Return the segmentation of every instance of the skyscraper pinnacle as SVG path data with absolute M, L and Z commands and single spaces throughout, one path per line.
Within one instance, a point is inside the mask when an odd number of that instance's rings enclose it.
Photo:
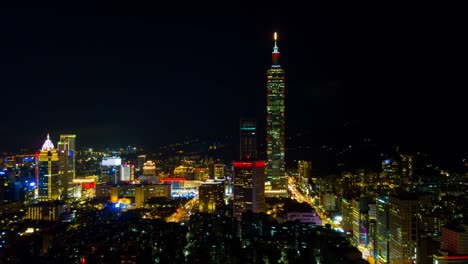
M 279 65 L 279 54 L 280 54 L 278 50 L 277 41 L 278 36 L 277 32 L 274 32 L 273 39 L 274 37 L 274 45 L 272 55 L 272 66 L 274 66 L 278 67 Z
M 277 32 L 274 32 L 274 52 L 278 52 L 277 41 Z
M 47 138 L 43 145 L 41 149 L 43 150 L 41 151 L 51 151 L 49 150 L 54 149 L 54 146 L 50 139 L 49 132 L 47 135 Z

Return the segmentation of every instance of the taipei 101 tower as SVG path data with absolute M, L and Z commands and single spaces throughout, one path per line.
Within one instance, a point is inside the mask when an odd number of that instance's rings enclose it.
M 271 67 L 267 72 L 267 181 L 265 190 L 266 196 L 276 196 L 287 197 L 287 182 L 285 176 L 285 71 L 280 67 L 279 60 L 280 55 L 277 44 L 277 34 L 275 31 L 274 36 L 274 45 L 272 55 L 272 63 Z

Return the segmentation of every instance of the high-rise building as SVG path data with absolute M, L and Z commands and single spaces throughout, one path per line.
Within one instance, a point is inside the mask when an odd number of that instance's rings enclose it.
M 275 31 L 274 38 L 274 46 L 272 56 L 272 66 L 267 72 L 267 178 L 271 185 L 271 190 L 279 190 L 279 196 L 287 196 L 286 188 L 285 167 L 285 72 L 281 67 L 279 63 L 279 54 L 277 43 L 277 34 Z
M 379 196 L 376 201 L 377 213 L 377 221 L 376 226 L 377 232 L 376 236 L 377 246 L 376 256 L 378 259 L 378 263 L 416 263 L 419 252 L 417 252 L 418 238 L 418 202 L 416 197 L 402 192 L 399 196 Z
M 376 233 L 377 249 L 373 257 L 378 259 L 378 263 L 389 263 L 389 221 L 389 196 L 384 195 L 377 198 L 376 205 L 377 208 Z
M 368 221 L 369 205 L 369 199 L 365 197 L 361 197 L 351 200 L 352 209 L 353 241 L 355 246 L 367 246 L 369 243 L 369 225 Z
M 257 159 L 257 142 L 256 125 L 256 121 L 253 119 L 240 119 L 240 148 L 239 155 L 240 153 L 239 159 L 241 160 L 246 159 L 253 160 Z
M 59 175 L 59 171 L 60 167 L 58 154 L 54 147 L 53 143 L 50 139 L 49 134 L 47 134 L 47 138 L 43 145 L 39 154 L 38 161 L 38 201 L 45 201 L 56 200 L 61 199 L 62 193 L 62 188 Z
M 353 224 L 352 226 L 353 218 L 353 210 L 352 203 L 351 205 L 352 200 L 344 197 L 342 199 L 342 223 L 341 225 L 343 230 L 347 233 L 351 233 L 352 232 Z
M 353 245 L 356 246 L 360 245 L 359 242 L 360 235 L 359 230 L 360 224 L 359 199 L 353 199 L 351 200 L 352 210 L 352 223 Z
M 60 166 L 60 170 L 59 172 L 60 176 L 60 180 L 64 189 L 63 195 L 65 199 L 73 197 L 73 180 L 75 177 L 75 139 L 76 135 L 66 134 L 60 134 L 60 140 L 57 145 L 58 145 L 58 151 Z
M 233 214 L 235 218 L 240 219 L 243 212 L 250 210 L 255 213 L 261 212 L 265 212 L 265 161 L 233 161 L 233 181 L 234 185 L 233 196 Z
M 416 263 L 417 259 L 418 231 L 418 201 L 416 197 L 408 195 L 399 194 L 398 196 L 391 196 L 389 202 L 389 258 L 390 263 Z
M 311 187 L 312 177 L 311 173 L 312 169 L 311 161 L 299 160 L 298 161 L 298 168 L 297 179 L 298 187 L 308 195 L 311 191 L 312 189 Z
M 402 183 L 403 185 L 408 186 L 413 183 L 415 179 L 413 178 L 414 164 L 414 159 L 413 155 L 406 154 L 402 154 L 400 155 L 401 159 L 401 167 Z
M 224 179 L 225 177 L 225 175 L 224 164 L 214 164 L 213 167 L 213 179 Z
M 137 156 L 137 167 L 136 169 L 138 173 L 137 174 L 138 176 L 142 174 L 144 164 L 146 161 L 146 155 L 144 154 Z
M 306 178 L 308 179 L 312 177 L 311 172 L 312 172 L 312 168 L 311 161 L 299 160 L 298 161 L 298 177 L 301 178 Z
M 200 183 L 199 190 L 199 212 L 214 213 L 218 210 L 225 205 L 224 200 L 224 182 L 216 181 L 209 181 Z
M 395 159 L 386 159 L 382 161 L 382 176 L 386 182 L 390 184 L 390 186 L 393 186 L 400 187 L 401 177 L 400 170 L 400 166 L 397 160 Z
M 105 183 L 110 185 L 114 185 L 118 182 L 121 175 L 121 167 L 122 163 L 121 158 L 117 157 L 106 157 L 102 160 L 101 165 L 101 174 L 99 180 L 99 182 Z
M 123 165 L 121 165 L 120 172 L 120 181 L 130 181 L 131 177 L 131 166 L 127 164 Z
M 442 230 L 441 241 L 441 249 L 448 252 L 451 255 L 468 255 L 468 225 L 461 224 L 457 225 L 449 225 L 445 226 Z

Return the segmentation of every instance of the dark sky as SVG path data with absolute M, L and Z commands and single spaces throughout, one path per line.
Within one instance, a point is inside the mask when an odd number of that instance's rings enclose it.
M 357 136 L 379 136 L 388 140 L 421 146 L 433 145 L 445 150 L 462 150 L 467 147 L 465 123 L 467 119 L 466 20 L 462 6 L 408 4 L 402 5 L 377 3 L 369 4 L 350 3 L 344 4 L 309 1 L 308 5 L 263 3 L 204 4 L 200 2 L 145 5 L 134 5 L 128 0 L 125 5 L 113 5 L 11 6 L 0 9 L 0 77 L 2 116 L 0 150 L 36 149 L 40 147 L 48 131 L 56 142 L 60 133 L 76 133 L 78 145 L 137 144 L 151 146 L 175 141 L 185 136 L 225 137 L 235 135 L 239 117 L 256 117 L 264 127 L 266 97 L 265 73 L 271 63 L 272 32 L 278 31 L 282 65 L 286 72 L 287 134 L 292 137 L 297 131 L 309 130 L 313 144 L 334 141 L 345 123 L 350 125 Z

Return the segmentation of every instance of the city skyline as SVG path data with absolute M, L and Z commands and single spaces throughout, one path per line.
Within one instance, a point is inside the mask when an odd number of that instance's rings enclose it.
M 255 2 L 248 5 L 201 2 L 143 5 L 133 3 L 86 6 L 67 3 L 51 6 L 9 6 L 0 10 L 2 40 L 0 46 L 0 82 L 3 111 L 0 128 L 0 263 L 346 263 L 363 264 L 414 263 L 423 264 L 467 262 L 468 254 L 468 144 L 463 127 L 467 80 L 459 64 L 464 54 L 462 11 L 454 6 L 404 5 L 312 2 L 302 6 L 296 3 Z
M 186 136 L 235 137 L 239 118 L 245 117 L 258 119 L 259 142 L 265 142 L 265 71 L 269 68 L 272 32 L 278 31 L 287 75 L 286 118 L 286 137 L 301 131 L 310 131 L 310 143 L 317 145 L 341 140 L 344 125 L 352 124 L 358 137 L 378 137 L 392 141 L 439 149 L 463 151 L 467 144 L 459 125 L 466 112 L 462 108 L 466 82 L 460 70 L 456 67 L 462 45 L 458 38 L 462 31 L 461 15 L 455 8 L 441 7 L 439 17 L 433 18 L 424 13 L 411 13 L 417 6 L 408 6 L 407 11 L 381 6 L 349 6 L 335 7 L 320 3 L 310 10 L 287 4 L 283 6 L 252 6 L 249 10 L 238 6 L 211 12 L 203 6 L 193 6 L 194 13 L 160 5 L 157 15 L 140 7 L 82 8 L 72 11 L 66 5 L 52 8 L 11 7 L 1 16 L 7 27 L 2 29 L 7 41 L 2 43 L 1 86 L 5 87 L 3 104 L 6 113 L 0 133 L 3 139 L 0 145 L 1 151 L 15 151 L 21 148 L 39 149 L 45 134 L 58 135 L 64 133 L 77 134 L 82 145 L 137 144 L 148 147 L 174 142 Z M 43 101 L 52 102 L 48 107 L 40 106 Z M 270 13 L 283 14 L 271 20 Z M 435 11 L 435 7 L 428 6 L 426 11 Z

